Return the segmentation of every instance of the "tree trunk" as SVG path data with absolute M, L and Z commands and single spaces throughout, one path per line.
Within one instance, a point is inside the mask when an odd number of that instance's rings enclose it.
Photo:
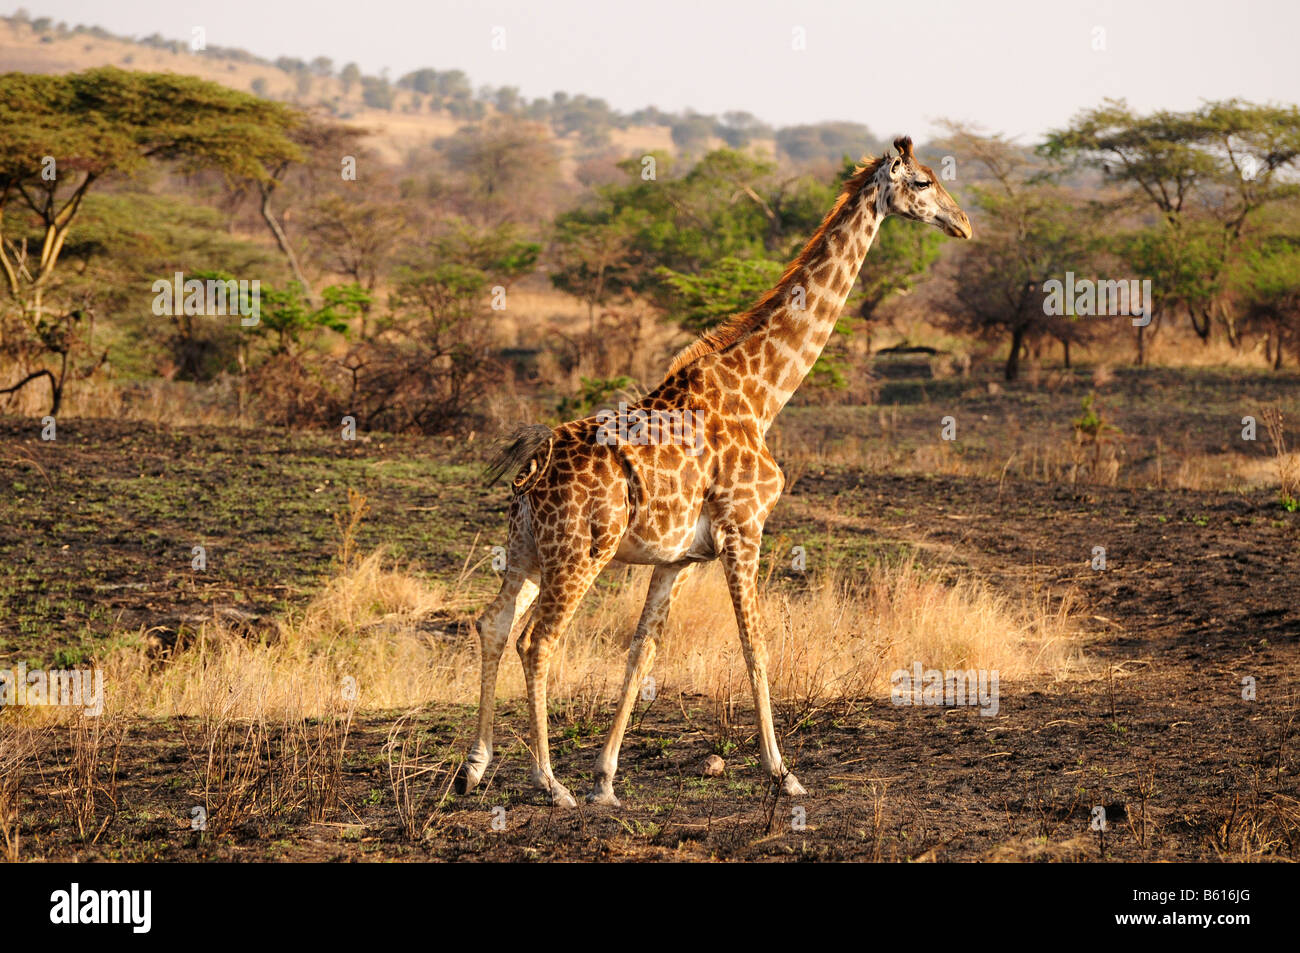
M 1194 308 L 1189 307 L 1188 312 L 1193 328 L 1204 344 L 1208 345 L 1212 328 L 1211 319 L 1208 309 L 1199 311 L 1199 321 L 1198 318 L 1198 310 Z
M 1020 353 L 1023 347 L 1025 332 L 1024 327 L 1018 327 L 1013 330 L 1013 336 L 1003 378 L 1008 381 L 1017 380 Z
M 296 279 L 300 284 L 307 299 L 314 307 L 318 305 L 315 295 L 310 284 L 307 280 L 301 269 L 297 258 L 282 227 L 271 209 L 272 191 L 263 188 L 261 207 L 261 214 L 273 235 L 280 249 L 285 256 Z
M 7 394 L 16 392 L 30 382 L 42 376 L 48 378 L 51 387 L 52 397 L 50 415 L 57 415 L 61 404 L 62 384 L 49 369 L 41 369 L 29 374 L 12 387 L 0 389 L 0 394 Z

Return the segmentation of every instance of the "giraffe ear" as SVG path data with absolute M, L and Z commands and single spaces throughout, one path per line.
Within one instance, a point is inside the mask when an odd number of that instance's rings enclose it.
M 910 161 L 913 157 L 913 145 L 910 136 L 900 136 L 894 140 L 894 145 L 901 157 Z

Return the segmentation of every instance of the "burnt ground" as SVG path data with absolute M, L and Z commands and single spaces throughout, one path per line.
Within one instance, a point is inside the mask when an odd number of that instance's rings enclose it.
M 1283 512 L 1274 494 L 1063 486 L 1027 481 L 884 475 L 833 468 L 802 473 L 769 524 L 769 536 L 807 544 L 810 570 L 830 563 L 847 569 L 896 550 L 914 554 L 943 571 L 973 571 L 1009 593 L 1042 586 L 1079 593 L 1095 675 L 1061 682 L 1003 680 L 997 717 L 969 708 L 895 708 L 886 697 L 811 712 L 782 710 L 783 749 L 810 795 L 773 801 L 758 774 L 750 711 L 721 728 L 708 698 L 664 695 L 639 712 L 625 742 L 617 788 L 623 808 L 558 811 L 543 805 L 527 784 L 519 703 L 500 706 L 498 759 L 490 783 L 471 796 L 437 801 L 445 776 L 430 775 L 429 832 L 414 839 L 403 832 L 383 748 L 398 712 L 358 715 L 341 765 L 338 807 L 313 824 L 300 804 L 253 812 L 227 832 L 193 833 L 188 810 L 201 801 L 201 725 L 182 719 L 130 722 L 120 752 L 111 822 L 93 845 L 80 838 L 63 807 L 56 746 L 25 785 L 23 858 L 196 860 L 466 859 L 1187 860 L 1296 859 L 1300 835 L 1296 716 L 1300 709 L 1300 515 Z M 165 431 L 128 423 L 69 421 L 56 446 L 39 444 L 30 421 L 0 420 L 0 472 L 9 485 L 0 507 L 1 651 L 8 663 L 94 657 L 108 628 L 180 624 L 226 604 L 266 613 L 303 600 L 328 572 L 333 511 L 347 485 L 364 487 L 375 508 L 361 539 L 363 549 L 384 541 L 437 576 L 461 566 L 483 528 L 502 523 L 503 493 L 479 489 L 459 450 L 429 441 L 378 441 L 347 447 L 324 438 L 244 431 Z M 607 707 L 581 713 L 556 710 L 551 731 L 557 776 L 581 793 L 607 724 Z M 472 709 L 439 705 L 416 718 L 427 751 L 463 751 L 474 720 Z M 200 585 L 187 570 L 193 541 L 210 545 L 213 569 Z M 699 765 L 711 751 L 726 752 L 726 775 L 705 780 Z M 1107 832 L 1089 828 L 1097 805 L 1106 808 Z M 1090 567 L 1096 545 L 1106 547 L 1106 570 Z M 1256 700 L 1241 697 L 1245 677 L 1255 679 Z

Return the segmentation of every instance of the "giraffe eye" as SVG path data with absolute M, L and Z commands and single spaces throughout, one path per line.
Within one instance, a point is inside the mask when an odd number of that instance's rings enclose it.
M 927 188 L 933 183 L 927 180 L 925 181 L 920 181 L 915 184 L 915 187 L 919 190 L 923 190 Z

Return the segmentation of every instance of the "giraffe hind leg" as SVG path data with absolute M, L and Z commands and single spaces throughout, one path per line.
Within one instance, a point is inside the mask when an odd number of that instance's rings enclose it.
M 478 785 L 493 757 L 493 724 L 495 711 L 496 689 L 500 658 L 514 628 L 530 609 L 538 593 L 536 578 L 524 570 L 513 566 L 507 569 L 501 590 L 477 622 L 481 653 L 481 672 L 477 738 L 457 776 L 456 791 L 464 795 Z
M 546 794 L 551 804 L 560 807 L 574 807 L 577 803 L 570 791 L 554 777 L 550 761 L 546 696 L 550 655 L 554 645 L 568 626 L 582 598 L 612 555 L 612 546 L 608 552 L 592 557 L 584 555 L 550 573 L 543 573 L 539 598 L 528 627 L 520 636 L 516 645 L 524 670 L 527 687 L 533 761 L 531 783 Z

